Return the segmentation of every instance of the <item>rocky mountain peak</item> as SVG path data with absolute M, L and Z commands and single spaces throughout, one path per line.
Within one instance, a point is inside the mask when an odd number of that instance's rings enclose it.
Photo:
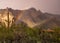
M 11 8 L 6 8 L 6 9 L 0 9 L 0 14 L 3 15 L 7 14 L 7 12 L 11 12 L 9 13 L 10 15 L 14 16 L 14 20 L 16 20 L 14 21 L 15 23 L 19 23 L 21 21 L 27 24 L 29 27 L 33 27 L 44 24 L 44 25 L 46 24 L 49 25 L 50 22 L 49 21 L 53 21 L 54 23 L 52 23 L 54 26 L 56 24 L 58 25 L 60 21 L 60 16 L 59 15 L 50 14 L 50 13 L 44 13 L 39 10 L 36 10 L 35 8 L 31 8 L 26 10 L 15 10 Z M 56 18 L 56 20 L 52 18 Z M 54 22 L 53 20 L 55 20 Z M 57 22 L 57 21 L 59 21 Z M 0 18 L 1 19 L 1 18 Z M 51 19 L 51 20 L 50 20 Z M 52 19 L 53 19 L 53 20 Z M 16 21 L 16 22 L 15 21 Z M 45 26 L 46 27 L 46 26 Z

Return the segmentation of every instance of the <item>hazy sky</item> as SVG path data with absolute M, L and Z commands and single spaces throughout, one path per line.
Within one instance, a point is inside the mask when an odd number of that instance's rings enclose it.
M 24 9 L 28 9 L 27 8 L 33 7 L 37 9 L 39 9 L 43 12 L 47 12 L 55 14 L 60 14 L 60 0 L 0 0 L 0 9 L 3 8 L 9 7 L 15 9 L 22 9 L 20 10 Z

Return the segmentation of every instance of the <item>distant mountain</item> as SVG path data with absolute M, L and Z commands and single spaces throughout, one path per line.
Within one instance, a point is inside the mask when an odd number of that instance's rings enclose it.
M 37 10 L 34 8 L 32 8 L 24 10 L 16 10 L 9 8 L 8 7 L 8 11 L 12 13 L 14 17 L 15 23 L 20 23 L 20 21 L 24 22 L 25 23 L 30 27 L 38 27 L 47 29 L 50 28 L 57 26 L 60 26 L 60 15 L 57 15 L 56 13 L 56 15 L 48 13 L 44 13 L 39 10 Z M 0 13 L 3 14 L 6 9 L 0 9 Z

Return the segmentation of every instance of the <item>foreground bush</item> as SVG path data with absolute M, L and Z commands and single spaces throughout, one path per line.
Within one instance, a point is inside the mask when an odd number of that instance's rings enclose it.
M 6 26 L 1 26 L 0 29 L 0 43 L 40 43 L 40 38 L 38 34 L 39 29 L 38 31 L 38 29 L 34 29 L 30 28 L 25 25 L 21 24 L 15 25 L 16 24 L 13 25 L 9 28 L 4 27 Z
M 13 24 L 11 27 L 7 28 L 5 26 L 1 25 L 0 26 L 0 43 L 60 43 L 60 28 L 59 27 L 51 29 L 54 31 L 50 31 L 50 32 L 46 30 L 44 30 L 44 31 L 38 28 L 31 28 L 27 27 L 27 25 L 21 23 L 17 25 Z

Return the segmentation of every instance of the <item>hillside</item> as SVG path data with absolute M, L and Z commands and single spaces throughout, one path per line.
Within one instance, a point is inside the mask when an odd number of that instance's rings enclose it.
M 48 13 L 44 13 L 39 10 L 37 10 L 34 8 L 32 8 L 24 10 L 15 10 L 11 8 L 8 8 L 8 11 L 11 12 L 14 17 L 14 22 L 18 24 L 18 23 L 22 22 L 26 23 L 29 27 L 41 27 L 39 26 L 46 28 L 44 27 L 48 28 L 47 27 L 51 28 L 55 26 L 60 26 L 60 15 L 57 15 L 56 13 L 56 15 Z M 0 9 L 0 13 L 3 14 L 5 10 L 6 12 L 6 9 L 5 9 Z
M 57 15 L 54 14 L 46 13 L 44 13 L 39 10 L 34 9 L 36 8 L 32 8 L 24 10 L 16 10 L 9 8 L 5 9 L 0 9 L 0 43 L 60 43 L 60 15 L 55 14 Z M 7 23 L 7 27 L 6 29 L 6 25 Z

